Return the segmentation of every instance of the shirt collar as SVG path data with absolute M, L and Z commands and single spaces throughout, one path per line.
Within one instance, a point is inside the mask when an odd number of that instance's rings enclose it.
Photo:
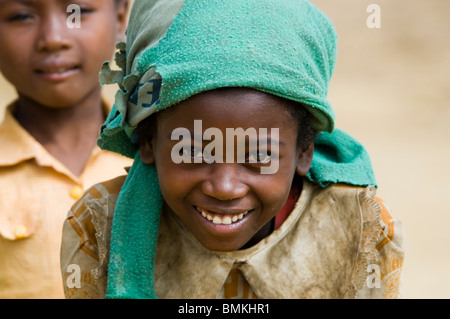
M 18 122 L 13 115 L 14 110 L 17 105 L 17 101 L 16 101 L 9 104 L 5 110 L 3 121 L 0 126 L 0 144 L 2 147 L 2 152 L 0 152 L 0 166 L 10 166 L 19 164 L 19 163 L 36 157 L 38 153 L 37 146 L 39 144 Z
M 354 189 L 347 190 L 338 186 L 333 186 L 323 189 L 305 181 L 302 192 L 292 211 L 280 227 L 256 245 L 248 249 L 228 252 L 215 252 L 209 251 L 198 243 L 191 233 L 184 228 L 174 214 L 162 214 L 156 257 L 155 280 L 155 288 L 159 298 L 216 298 L 235 263 L 259 298 L 282 298 L 286 299 L 299 298 L 353 298 L 360 284 L 364 285 L 367 265 L 376 261 L 378 253 L 374 244 L 380 234 L 381 226 L 373 217 L 377 208 L 370 203 L 370 187 L 361 191 Z M 339 204 L 334 201 L 339 198 Z
M 78 179 L 61 163 L 50 154 L 48 152 L 27 130 L 23 128 L 13 115 L 14 110 L 17 106 L 18 101 L 16 100 L 7 106 L 5 110 L 3 122 L 0 123 L 0 143 L 2 150 L 0 153 L 0 167 L 5 166 L 13 166 L 25 161 L 33 159 L 41 166 L 49 166 L 62 173 L 76 180 Z M 111 108 L 108 103 L 103 102 L 103 109 L 106 115 L 107 115 Z M 96 146 L 93 151 L 91 156 L 95 156 L 100 152 L 100 148 Z

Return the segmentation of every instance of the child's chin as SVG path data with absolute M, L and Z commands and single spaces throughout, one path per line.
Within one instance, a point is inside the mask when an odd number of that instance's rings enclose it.
M 213 242 L 209 241 L 206 243 L 202 243 L 203 246 L 207 249 L 211 251 L 225 252 L 229 252 L 238 250 L 242 247 L 246 244 L 231 242 L 229 243 L 225 241 L 216 242 L 212 243 Z

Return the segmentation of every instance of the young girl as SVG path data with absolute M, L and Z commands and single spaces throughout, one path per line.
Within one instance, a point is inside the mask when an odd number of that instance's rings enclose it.
M 22 1 L 0 0 L 0 71 L 16 90 L 19 98 L 7 107 L 4 120 L 0 126 L 0 216 L 0 298 L 64 298 L 59 269 L 59 254 L 64 214 L 88 187 L 102 180 L 122 174 L 130 161 L 123 156 L 99 149 L 96 145 L 99 129 L 110 109 L 102 100 L 98 76 L 102 63 L 112 56 L 115 42 L 123 37 L 127 15 L 127 1 L 117 0 L 74 1 L 80 8 L 80 28 L 69 28 L 67 24 L 69 17 L 67 3 L 55 0 Z
M 100 146 L 135 159 L 129 174 L 94 186 L 72 207 L 65 224 L 61 254 L 61 268 L 66 297 L 76 298 L 394 298 L 400 295 L 400 273 L 403 260 L 401 224 L 395 220 L 376 194 L 376 184 L 368 155 L 360 144 L 343 131 L 334 128 L 334 114 L 326 95 L 336 57 L 336 34 L 330 21 L 308 1 L 284 0 L 276 2 L 267 0 L 231 1 L 186 0 L 178 1 L 135 2 L 131 14 L 126 48 L 122 43 L 117 58 L 124 71 L 111 71 L 106 63 L 102 72 L 104 82 L 120 84 L 115 106 L 102 129 Z

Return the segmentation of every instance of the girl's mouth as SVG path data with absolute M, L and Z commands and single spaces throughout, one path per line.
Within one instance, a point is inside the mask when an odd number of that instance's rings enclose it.
M 228 214 L 218 213 L 207 210 L 196 206 L 197 211 L 201 214 L 202 217 L 216 225 L 229 225 L 237 222 L 243 219 L 250 211 L 248 210 L 236 213 Z

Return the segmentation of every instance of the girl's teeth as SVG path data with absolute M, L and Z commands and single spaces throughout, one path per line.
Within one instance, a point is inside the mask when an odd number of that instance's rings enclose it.
M 197 208 L 200 212 L 202 216 L 208 220 L 213 222 L 215 224 L 221 225 L 219 224 L 229 225 L 233 223 L 243 219 L 243 217 L 249 212 L 247 211 L 238 215 L 223 215 L 222 217 L 216 214 L 211 214 L 206 210 L 199 208 Z
M 232 223 L 232 219 L 231 218 L 227 216 L 228 217 L 223 218 L 222 223 L 226 225 L 228 225 Z

